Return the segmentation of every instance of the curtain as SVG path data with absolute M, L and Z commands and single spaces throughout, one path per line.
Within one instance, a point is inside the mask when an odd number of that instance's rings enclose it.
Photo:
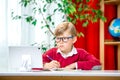
M 91 54 L 92 54 L 97 58 L 99 59 L 99 22 L 93 23 L 89 22 L 89 25 L 86 27 L 82 27 L 82 21 L 81 23 L 78 19 L 76 26 L 75 24 L 77 30 L 80 32 L 84 32 L 82 33 L 86 36 L 82 37 L 79 38 L 78 36 L 77 42 L 75 44 L 76 47 L 78 47 L 82 48 L 86 50 Z M 87 4 L 91 7 L 97 9 L 98 7 L 99 6 L 95 5 L 99 3 L 99 0 L 89 0 L 91 1 Z
M 79 38 L 79 36 L 76 43 L 75 42 L 75 47 L 77 47 L 82 48 L 86 50 L 91 54 L 92 54 L 97 58 L 99 59 L 100 58 L 99 54 L 100 56 L 99 49 L 100 48 L 99 45 L 100 47 L 99 40 L 99 28 L 100 30 L 99 22 L 93 23 L 91 23 L 85 28 L 82 27 L 82 21 L 81 23 L 78 19 L 76 26 L 75 24 L 77 30 L 80 32 L 84 32 L 82 33 L 86 36 L 82 37 Z M 116 68 L 116 61 L 115 56 L 116 58 L 115 54 L 116 50 L 115 46 L 111 46 L 105 45 L 105 70 L 115 70 Z M 105 32 L 105 39 L 113 39 L 113 37 L 109 34 L 108 29 L 108 27 L 112 19 L 116 18 L 116 6 L 110 5 L 105 5 L 105 15 L 107 19 L 107 23 L 106 21 L 105 25 L 104 29 L 105 28 L 104 34 Z M 92 7 L 96 7 L 95 4 L 99 3 L 96 1 L 98 0 L 91 0 L 90 3 L 90 4 Z M 91 2 L 92 1 L 94 2 Z
M 116 61 L 116 59 L 115 56 L 116 58 L 115 54 L 117 54 L 116 51 L 116 47 L 112 45 L 105 45 L 105 70 L 112 70 L 117 69 L 116 64 L 117 66 Z M 106 21 L 105 25 L 104 29 L 105 28 L 104 34 L 105 32 L 105 40 L 108 39 L 109 40 L 113 40 L 114 39 L 110 34 L 108 31 L 108 28 L 110 24 L 113 19 L 117 18 L 117 14 L 116 10 L 117 12 L 116 8 L 117 9 L 115 5 L 107 5 L 106 3 L 105 8 L 105 15 L 107 19 L 107 23 Z
M 85 28 L 83 28 L 81 24 L 83 24 L 79 21 L 77 25 L 76 23 L 76 29 L 81 32 L 84 32 L 82 33 L 86 36 L 82 37 L 78 37 L 77 42 L 75 44 L 76 47 L 82 48 L 86 50 L 91 54 L 92 54 L 97 58 L 99 59 L 99 22 L 95 23 L 89 23 L 89 25 Z
M 0 71 L 6 71 L 7 69 L 8 53 L 7 40 L 7 24 L 6 19 L 7 19 L 6 15 L 7 17 L 6 12 L 6 0 L 0 0 L 0 9 L 2 12 L 0 14 Z

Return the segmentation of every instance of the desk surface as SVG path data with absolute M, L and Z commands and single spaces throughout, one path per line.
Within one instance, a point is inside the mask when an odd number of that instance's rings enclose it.
M 77 70 L 75 71 L 46 71 L 32 72 L 0 72 L 0 76 L 119 76 L 120 78 L 120 70 L 118 71 L 111 71 L 113 70 L 107 71 L 102 70 L 104 71 L 87 71 Z
M 120 80 L 120 71 L 41 71 L 39 72 L 0 72 L 0 80 Z

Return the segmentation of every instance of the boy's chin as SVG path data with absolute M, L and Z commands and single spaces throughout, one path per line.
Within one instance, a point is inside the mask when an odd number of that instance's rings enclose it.
M 63 51 L 63 53 L 67 51 L 64 49 L 60 49 L 62 53 Z

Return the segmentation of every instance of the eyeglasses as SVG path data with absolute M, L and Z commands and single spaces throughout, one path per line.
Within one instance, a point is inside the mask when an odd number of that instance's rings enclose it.
M 56 42 L 60 42 L 62 39 L 63 42 L 67 42 L 70 38 L 73 38 L 73 36 L 68 36 L 70 37 L 56 37 L 55 40 Z

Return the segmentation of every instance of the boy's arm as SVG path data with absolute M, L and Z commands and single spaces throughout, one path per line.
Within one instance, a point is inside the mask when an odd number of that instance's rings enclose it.
M 96 57 L 90 54 L 86 54 L 88 55 L 84 56 L 84 61 L 78 61 L 77 64 L 78 69 L 87 70 L 93 70 L 91 69 L 95 66 L 99 66 L 98 65 L 100 66 L 101 65 L 100 61 L 96 58 L 94 58 Z
M 76 69 L 76 64 L 78 63 L 74 62 L 76 63 L 73 63 L 63 68 L 68 69 Z

